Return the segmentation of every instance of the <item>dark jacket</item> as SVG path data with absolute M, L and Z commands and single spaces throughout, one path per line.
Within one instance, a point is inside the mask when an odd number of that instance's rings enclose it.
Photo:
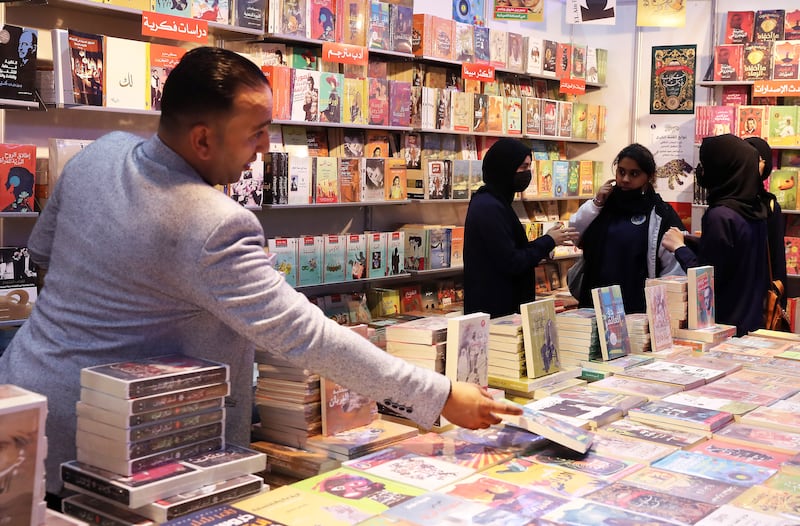
M 545 235 L 532 242 L 527 241 L 522 225 L 511 207 L 489 192 L 474 194 L 469 206 L 465 223 L 464 254 L 464 275 L 465 313 L 484 312 L 494 318 L 519 311 L 519 304 L 534 301 L 534 268 L 556 246 L 553 238 Z M 524 243 L 520 238 L 520 233 L 525 239 Z

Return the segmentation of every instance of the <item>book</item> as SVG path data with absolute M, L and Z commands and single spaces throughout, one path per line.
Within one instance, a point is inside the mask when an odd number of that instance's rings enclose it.
M 658 400 L 667 396 L 683 390 L 680 385 L 652 382 L 614 375 L 591 383 L 590 388 L 620 393 L 645 396 L 649 400 Z
M 38 40 L 38 31 L 35 29 L 6 24 L 3 27 L 4 37 L 0 43 L 0 53 L 3 63 L 3 82 L 0 88 L 0 100 L 11 101 L 25 101 L 30 102 L 32 106 L 38 106 L 35 92 L 36 88 L 36 79 Z
M 615 433 L 595 433 L 591 450 L 602 455 L 647 465 L 677 450 L 677 446 L 672 446 L 649 441 L 645 441 Z
M 68 30 L 68 46 L 71 77 L 69 83 L 63 83 L 65 89 L 69 85 L 73 93 L 72 100 L 64 100 L 65 103 L 70 102 L 76 104 L 103 106 L 103 67 L 104 63 L 103 44 L 104 36 Z
M 580 400 L 573 400 L 555 395 L 542 398 L 526 404 L 525 406 L 535 411 L 545 413 L 577 427 L 588 429 L 595 429 L 610 422 L 621 418 L 623 414 L 622 410 L 615 407 Z
M 322 420 L 322 431 L 324 435 L 332 435 L 370 424 L 374 420 L 376 411 L 375 403 L 367 398 L 329 379 L 322 377 L 321 382 Z
M 82 387 L 106 393 L 119 398 L 135 398 L 163 393 L 170 391 L 227 382 L 229 378 L 229 367 L 225 364 L 182 355 L 166 355 L 139 360 L 101 365 L 82 369 L 80 382 Z
M 754 21 L 755 12 L 751 11 L 728 11 L 726 17 L 726 23 L 724 37 L 724 44 L 744 44 L 753 41 Z
M 297 238 L 272 238 L 267 240 L 267 252 L 275 256 L 273 267 L 283 275 L 287 283 L 294 287 L 297 283 L 298 270 L 297 257 L 298 253 L 297 248 Z
M 152 71 L 149 67 L 149 43 L 107 36 L 103 39 L 105 64 L 103 72 L 104 98 L 104 107 L 145 110 L 150 108 L 151 98 L 151 81 L 148 81 L 148 70 L 152 79 Z
M 623 482 L 633 486 L 669 493 L 678 497 L 688 498 L 716 506 L 724 505 L 743 492 L 747 488 L 697 476 L 647 467 L 628 475 Z
M 629 484 L 624 481 L 619 481 L 598 490 L 586 496 L 587 499 L 606 505 L 658 518 L 667 521 L 673 521 L 683 524 L 694 524 L 715 510 L 716 506 L 687 497 L 678 496 L 656 489 L 643 488 Z
M 157 523 L 128 509 L 115 505 L 87 494 L 76 494 L 63 499 L 62 504 L 63 512 L 70 517 L 84 521 L 80 524 L 124 524 L 132 526 L 156 526 Z
M 489 327 L 489 315 L 481 312 L 447 319 L 447 347 L 445 365 L 445 375 L 453 381 L 463 381 L 483 386 L 488 386 L 488 349 Z
M 799 59 L 798 52 L 800 52 L 800 45 L 797 41 L 777 40 L 772 43 L 772 71 L 771 78 L 774 80 L 798 80 Z
M 400 483 L 430 491 L 435 491 L 456 481 L 467 477 L 475 473 L 475 469 L 469 467 L 451 463 L 434 456 L 424 456 L 409 452 L 401 448 L 393 447 L 372 453 L 343 463 L 343 467 L 377 476 Z
M 733 525 L 752 526 L 790 526 L 793 522 L 788 519 L 783 519 L 772 514 L 768 514 L 746 509 L 730 504 L 724 504 L 696 524 L 703 526 L 729 526 Z
M 800 421 L 798 417 L 800 413 L 797 402 L 785 400 L 779 400 L 767 406 L 762 406 L 755 409 L 742 416 L 739 420 L 741 423 L 795 433 L 800 433 Z
M 361 201 L 367 202 L 372 201 L 383 201 L 386 190 L 385 188 L 386 164 L 387 159 L 380 157 L 369 157 L 364 160 L 364 176 L 362 180 Z
M 541 449 L 536 450 L 529 455 L 529 459 L 542 464 L 557 466 L 572 471 L 589 475 L 609 483 L 622 479 L 628 475 L 644 467 L 637 463 L 600 455 L 591 450 L 583 454 L 560 445 L 550 444 Z
M 743 64 L 742 60 L 743 46 L 740 44 L 725 44 L 715 46 L 714 51 L 714 70 L 713 81 L 738 81 L 742 79 L 742 74 Z
M 619 420 L 612 422 L 598 430 L 597 433 L 606 434 L 612 433 L 639 440 L 647 441 L 680 448 L 685 448 L 706 440 L 709 438 L 709 433 L 697 430 L 687 429 L 682 430 L 678 429 L 671 429 L 642 422 L 638 422 L 628 418 L 624 418 Z
M 155 439 L 180 431 L 223 421 L 225 416 L 224 408 L 210 411 L 187 415 L 172 419 L 166 418 L 152 423 L 130 427 L 120 427 L 90 419 L 85 416 L 79 416 L 77 423 L 77 429 L 83 433 L 89 433 L 120 442 L 138 442 Z
M 522 415 L 498 415 L 508 424 L 532 432 L 581 453 L 585 453 L 591 445 L 593 436 L 590 432 L 553 417 L 547 415 L 524 406 L 520 406 L 523 411 Z
M 784 453 L 775 452 L 754 446 L 745 446 L 729 442 L 716 438 L 712 438 L 707 441 L 694 445 L 686 450 L 700 453 L 711 456 L 743 462 L 776 470 L 780 469 L 782 463 L 790 459 L 792 455 Z
M 630 353 L 630 344 L 621 293 L 619 285 L 592 289 L 593 302 L 597 318 L 597 323 L 603 359 L 610 360 Z
M 725 459 L 688 451 L 677 451 L 654 463 L 652 467 L 669 471 L 692 475 L 740 486 L 749 486 L 762 483 L 774 474 L 776 470 L 753 465 L 744 462 Z
M 5 183 L 5 191 L 0 194 L 0 212 L 34 212 L 34 202 L 36 195 L 36 146 L 27 144 L 15 144 L 5 143 L 0 145 L 0 177 Z
M 550 374 L 559 370 L 559 358 L 558 335 L 556 326 L 555 303 L 554 297 L 531 302 L 520 305 L 521 313 L 520 317 L 524 344 L 528 378 L 536 378 Z
M 689 428 L 707 431 L 714 431 L 733 421 L 733 414 L 726 412 L 673 403 L 661 400 L 659 401 L 652 401 L 629 410 L 628 417 L 633 420 L 646 423 L 650 423 L 670 428 Z
M 581 526 L 586 517 L 590 517 L 599 524 L 634 524 L 643 523 L 654 526 L 660 526 L 674 523 L 659 520 L 652 517 L 582 499 L 574 499 L 568 503 L 542 516 L 542 519 L 554 524 Z
M 692 389 L 719 378 L 725 375 L 725 371 L 706 367 L 701 367 L 688 364 L 672 362 L 665 360 L 660 360 L 617 372 L 617 376 L 669 384 L 678 385 L 684 390 Z
M 687 269 L 688 285 L 688 329 L 697 329 L 709 327 L 715 325 L 714 291 L 714 269 L 710 266 L 702 266 Z
M 785 10 L 781 9 L 764 9 L 755 11 L 754 24 L 754 32 L 752 40 L 760 42 L 772 42 L 784 39 Z
M 800 434 L 772 429 L 754 425 L 741 423 L 732 423 L 718 430 L 714 433 L 714 437 L 730 442 L 760 447 L 772 451 L 793 454 L 800 450 Z

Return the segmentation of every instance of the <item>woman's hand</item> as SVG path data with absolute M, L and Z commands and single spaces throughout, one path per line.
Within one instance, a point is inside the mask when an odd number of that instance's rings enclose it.
M 674 226 L 667 230 L 662 239 L 662 246 L 667 250 L 674 253 L 679 248 L 685 245 L 683 231 Z
M 604 206 L 607 199 L 613 190 L 616 180 L 617 179 L 609 179 L 601 186 L 593 200 L 596 205 L 600 207 Z
M 579 233 L 575 228 L 561 224 L 559 224 L 547 231 L 546 234 L 553 238 L 557 246 L 566 244 L 571 242 L 573 243 L 579 239 Z

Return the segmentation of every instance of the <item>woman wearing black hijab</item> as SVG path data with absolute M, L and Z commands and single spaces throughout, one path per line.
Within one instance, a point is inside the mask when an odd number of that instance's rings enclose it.
M 758 173 L 759 153 L 743 140 L 731 134 L 704 138 L 699 151 L 702 169 L 696 175 L 696 183 L 707 190 L 708 208 L 702 219 L 702 233 L 697 254 L 684 245 L 684 234 L 675 228 L 668 231 L 663 240 L 663 246 L 674 253 L 683 268 L 712 264 L 715 273 L 716 321 L 724 324 L 735 325 L 740 336 L 763 326 L 763 301 L 767 289 L 768 271 L 765 253 L 767 246 L 767 210 L 759 196 L 763 184 L 754 174 Z
M 516 139 L 500 138 L 484 155 L 482 168 L 484 185 L 473 194 L 466 214 L 464 245 L 464 313 L 485 312 L 493 318 L 519 312 L 520 304 L 534 301 L 534 267 L 552 251 L 554 247 L 576 239 L 577 235 L 572 228 L 559 226 L 552 228 L 544 235 L 533 241 L 528 241 L 525 230 L 512 206 L 515 194 L 526 189 L 531 180 L 531 149 Z
M 759 179 L 762 183 L 759 189 L 759 197 L 766 207 L 767 213 L 767 229 L 770 259 L 773 280 L 780 279 L 784 287 L 784 291 L 787 284 L 787 276 L 786 257 L 784 240 L 785 232 L 785 219 L 780 205 L 775 195 L 766 190 L 763 185 L 772 172 L 772 149 L 766 141 L 759 137 L 749 137 L 744 140 L 759 152 Z M 782 306 L 786 307 L 787 296 L 784 294 L 781 299 Z

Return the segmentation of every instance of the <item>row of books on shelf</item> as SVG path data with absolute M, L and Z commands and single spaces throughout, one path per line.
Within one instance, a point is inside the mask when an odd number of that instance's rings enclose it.
M 797 127 L 799 106 L 793 105 L 742 105 L 704 106 L 696 107 L 695 134 L 695 142 L 700 143 L 704 137 L 732 133 L 742 138 L 753 137 L 760 137 L 766 140 L 773 146 L 791 146 L 800 145 L 800 134 Z
M 800 149 L 786 149 L 784 150 L 773 150 L 773 166 L 781 166 L 773 170 L 768 181 L 766 181 L 766 188 L 777 196 L 780 194 L 782 200 L 781 207 L 787 210 L 797 210 L 796 197 L 797 174 L 800 169 Z M 707 205 L 706 198 L 707 191 L 699 185 L 695 184 L 693 191 L 693 204 Z M 795 223 L 799 220 L 788 215 L 786 235 L 792 237 L 800 237 L 800 227 Z
M 798 21 L 800 17 L 800 10 L 788 11 L 784 9 L 760 9 L 758 10 L 731 10 L 726 13 L 726 21 L 723 39 L 725 44 L 744 44 L 750 42 L 765 42 L 769 43 L 784 40 L 800 40 L 800 25 Z
M 714 53 L 714 64 L 713 81 L 717 81 L 798 80 L 800 40 L 776 40 L 761 42 L 750 42 L 742 44 L 726 44 L 715 46 Z
M 211 2 L 203 0 L 197 0 L 178 2 L 166 0 L 106 0 L 102 2 L 111 5 L 183 17 L 192 18 L 251 29 L 263 31 L 265 22 L 266 0 L 215 0 Z

